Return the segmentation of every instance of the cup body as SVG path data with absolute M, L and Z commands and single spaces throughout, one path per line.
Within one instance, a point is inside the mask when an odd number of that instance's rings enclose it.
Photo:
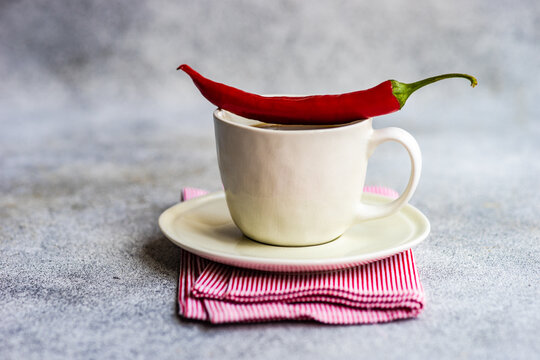
M 361 199 L 370 149 L 369 140 L 373 132 L 371 119 L 340 126 L 297 130 L 277 130 L 256 127 L 248 120 L 223 110 L 215 110 L 214 115 L 215 134 L 219 167 L 227 202 L 233 221 L 246 236 L 260 242 L 282 246 L 304 246 L 324 243 L 339 237 L 355 222 L 358 204 Z

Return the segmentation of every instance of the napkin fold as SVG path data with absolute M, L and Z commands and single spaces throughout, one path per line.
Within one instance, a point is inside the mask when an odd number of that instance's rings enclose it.
M 270 272 L 239 268 L 213 262 L 181 249 L 181 256 L 178 299 L 180 315 L 186 318 L 207 321 L 212 323 L 255 322 L 281 320 L 312 320 L 327 324 L 369 324 L 415 317 L 422 311 L 424 304 L 424 291 L 418 275 L 412 250 L 409 250 L 372 263 L 345 269 L 327 272 L 310 272 L 292 273 Z M 392 197 L 398 196 L 395 191 L 382 187 L 365 187 L 364 191 Z M 205 194 L 204 190 L 186 187 L 182 192 L 182 201 Z

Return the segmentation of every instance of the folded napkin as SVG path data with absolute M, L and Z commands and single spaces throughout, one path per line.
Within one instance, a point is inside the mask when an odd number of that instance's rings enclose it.
M 369 324 L 415 317 L 422 311 L 424 303 L 424 292 L 416 268 L 412 251 L 408 250 L 394 256 L 364 265 L 351 268 L 327 272 L 314 272 L 290 273 L 268 272 L 234 267 L 210 261 L 183 250 L 181 256 L 178 299 L 180 315 L 186 318 L 208 321 L 212 323 L 253 322 L 281 320 L 312 320 L 328 324 Z M 364 191 L 394 197 L 398 195 L 392 190 L 380 187 L 365 187 Z M 182 201 L 205 194 L 203 190 L 191 188 L 185 188 L 182 193 Z

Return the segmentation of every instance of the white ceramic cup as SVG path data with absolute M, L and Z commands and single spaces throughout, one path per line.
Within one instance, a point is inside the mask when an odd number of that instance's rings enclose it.
M 303 246 L 321 244 L 337 238 L 351 226 L 359 222 L 393 214 L 408 202 L 417 187 L 421 171 L 421 152 L 415 139 L 406 131 L 398 128 L 372 129 L 372 119 L 364 120 L 340 126 L 291 130 L 277 130 L 257 127 L 260 122 L 246 119 L 223 110 L 215 110 L 214 115 L 215 134 L 219 167 L 229 210 L 234 222 L 247 237 L 268 244 L 283 246 Z M 365 179 L 368 159 L 378 145 L 386 141 L 395 141 L 403 145 L 409 153 L 411 162 L 411 175 L 407 186 L 401 197 L 382 205 L 370 205 L 362 202 L 362 191 Z

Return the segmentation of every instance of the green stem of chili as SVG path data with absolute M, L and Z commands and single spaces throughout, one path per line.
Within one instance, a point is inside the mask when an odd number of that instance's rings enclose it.
M 392 84 L 392 92 L 400 104 L 401 109 L 410 95 L 415 91 L 429 84 L 445 79 L 450 78 L 454 78 L 458 77 L 467 79 L 471 82 L 471 86 L 474 87 L 477 85 L 477 79 L 470 75 L 466 74 L 454 73 L 445 74 L 428 78 L 416 82 L 410 83 L 402 83 L 395 80 L 390 80 Z

